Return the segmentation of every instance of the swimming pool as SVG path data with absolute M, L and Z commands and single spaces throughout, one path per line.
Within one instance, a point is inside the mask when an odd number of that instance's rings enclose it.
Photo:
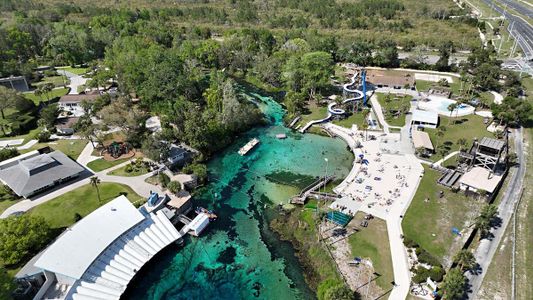
M 450 111 L 448 109 L 449 105 L 457 101 L 446 98 L 435 96 L 428 96 L 428 101 L 423 101 L 419 102 L 418 107 L 420 109 L 436 112 L 441 115 L 450 116 Z M 474 113 L 475 109 L 473 106 L 466 104 L 459 104 L 459 106 L 453 111 L 451 115 L 454 117 L 464 116 L 469 115 Z

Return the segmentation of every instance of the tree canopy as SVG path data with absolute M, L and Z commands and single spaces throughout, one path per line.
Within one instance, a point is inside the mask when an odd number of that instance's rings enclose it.
M 43 248 L 49 241 L 51 237 L 51 230 L 45 219 L 41 217 L 36 217 L 25 214 L 19 217 L 9 217 L 4 219 L 0 219 L 0 257 L 5 264 L 10 265 L 14 265 L 21 262 L 30 255 L 35 254 Z

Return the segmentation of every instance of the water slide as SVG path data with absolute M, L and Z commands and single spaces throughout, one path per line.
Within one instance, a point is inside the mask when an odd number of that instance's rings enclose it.
M 349 83 L 343 85 L 344 92 L 354 96 L 343 101 L 342 104 L 344 104 L 355 101 L 359 101 L 365 97 L 365 92 L 358 90 L 356 86 L 357 78 L 359 76 L 359 72 L 355 72 L 351 78 Z M 333 102 L 328 105 L 328 114 L 325 118 L 317 120 L 313 120 L 309 122 L 303 127 L 299 130 L 302 134 L 310 127 L 315 124 L 323 123 L 324 122 L 330 120 L 333 115 L 342 115 L 346 113 L 344 109 L 334 107 L 338 104 L 335 102 Z M 366 89 L 365 84 L 362 88 Z

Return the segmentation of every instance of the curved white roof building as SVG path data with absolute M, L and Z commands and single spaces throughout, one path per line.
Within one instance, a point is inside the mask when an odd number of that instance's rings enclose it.
M 160 211 L 156 213 L 147 213 L 142 210 L 137 210 L 125 196 L 120 196 L 96 210 L 65 231 L 56 241 L 40 254 L 33 264 L 35 273 L 44 272 L 46 280 L 34 299 L 119 299 L 136 272 L 156 254 L 171 243 L 181 238 L 180 234 L 165 215 Z M 23 275 L 33 275 L 28 273 Z

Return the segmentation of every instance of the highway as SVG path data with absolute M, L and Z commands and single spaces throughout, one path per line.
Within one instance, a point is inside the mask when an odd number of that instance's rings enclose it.
M 497 1 L 489 0 L 483 0 L 488 6 L 492 8 L 507 19 L 510 25 L 507 29 L 510 33 L 518 42 L 518 44 L 522 50 L 526 59 L 529 60 L 533 59 L 533 28 L 526 20 L 513 14 L 513 9 L 519 9 L 520 13 L 529 17 L 533 16 L 533 10 L 525 7 L 523 5 L 511 0 L 501 0 Z M 509 9 L 504 9 L 506 4 Z
M 526 4 L 519 3 L 518 1 L 508 0 L 497 0 L 505 7 L 510 8 L 519 13 L 523 15 L 533 19 L 533 9 L 531 8 Z

